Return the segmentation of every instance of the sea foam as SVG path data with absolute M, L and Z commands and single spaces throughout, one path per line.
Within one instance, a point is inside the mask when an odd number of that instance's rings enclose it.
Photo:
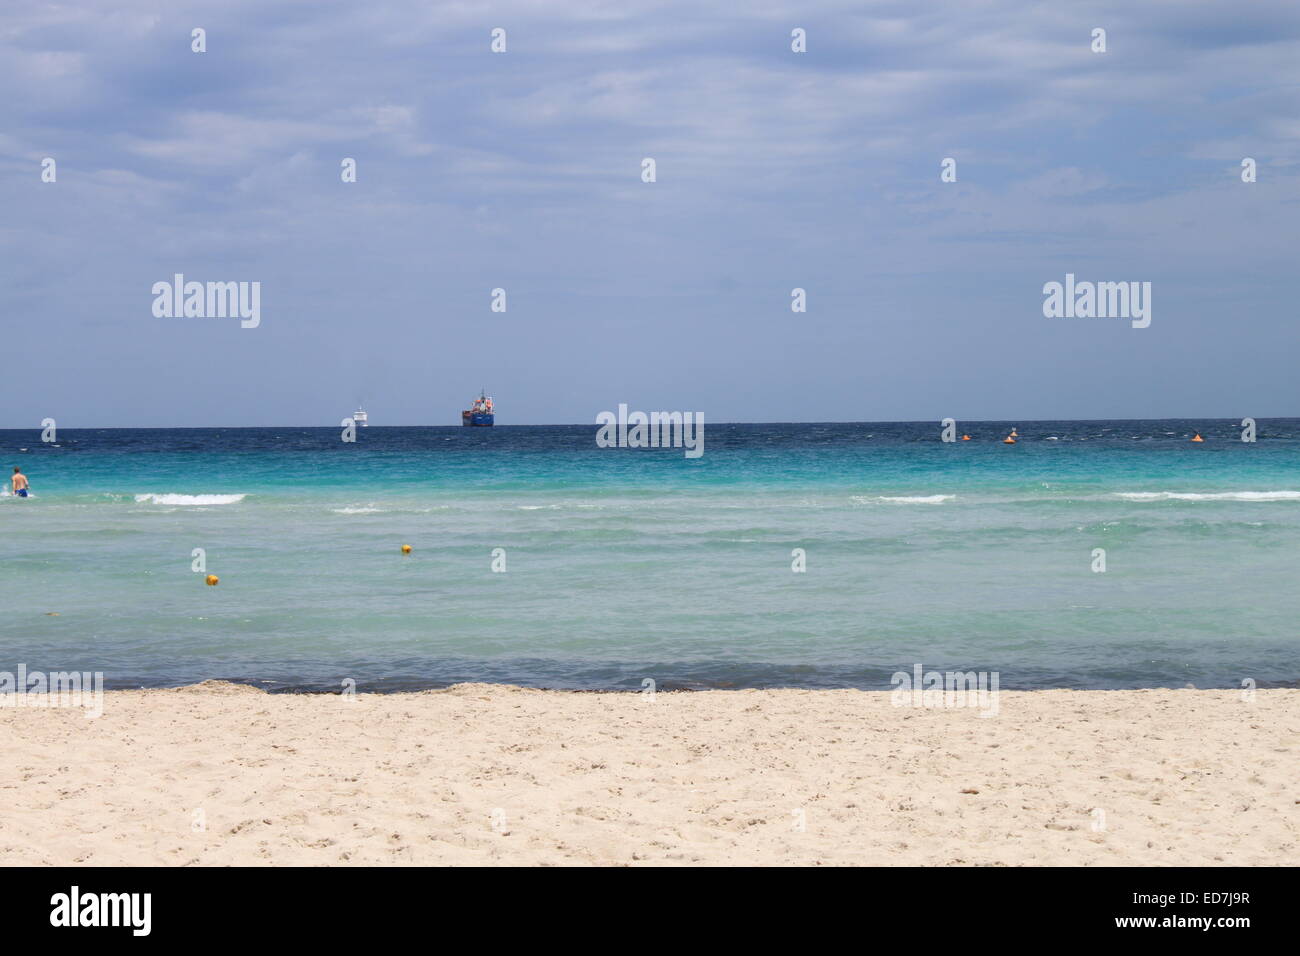
M 949 494 L 938 494 L 927 496 L 877 496 L 873 498 L 865 496 L 854 496 L 853 500 L 861 502 L 876 501 L 910 504 L 940 504 L 957 496 Z
M 236 503 L 241 501 L 247 496 L 243 494 L 220 494 L 198 495 L 172 494 L 136 494 L 133 499 L 138 503 L 149 503 L 163 505 L 216 505 Z
M 1211 500 L 1268 501 L 1300 500 L 1300 491 L 1238 491 L 1234 492 L 1200 493 L 1166 492 L 1117 492 L 1114 496 L 1131 501 L 1179 500 L 1184 501 Z

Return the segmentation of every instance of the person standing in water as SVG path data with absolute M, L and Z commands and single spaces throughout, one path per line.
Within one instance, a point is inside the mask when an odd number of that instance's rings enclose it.
M 29 483 L 27 478 L 22 474 L 19 466 L 14 466 L 11 484 L 14 495 L 26 498 L 29 494 Z

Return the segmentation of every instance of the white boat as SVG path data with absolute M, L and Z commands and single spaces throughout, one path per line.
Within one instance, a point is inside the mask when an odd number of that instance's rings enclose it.
M 356 412 L 355 411 L 351 417 L 356 424 L 365 428 L 368 424 L 368 414 L 359 406 Z

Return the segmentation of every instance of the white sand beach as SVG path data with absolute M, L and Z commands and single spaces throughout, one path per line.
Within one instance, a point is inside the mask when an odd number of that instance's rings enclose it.
M 97 720 L 72 709 L 0 708 L 0 737 L 8 760 L 0 792 L 0 863 L 8 865 L 405 865 L 748 865 L 1280 865 L 1294 863 L 1300 842 L 1296 747 L 1300 734 L 1300 690 L 1261 690 L 1249 701 L 1237 690 L 1181 690 L 1002 692 L 998 716 L 982 718 L 976 710 L 894 707 L 887 691 L 757 690 L 639 694 L 542 691 L 484 684 L 397 695 L 269 695 L 246 686 L 210 683 L 181 689 L 108 692 Z

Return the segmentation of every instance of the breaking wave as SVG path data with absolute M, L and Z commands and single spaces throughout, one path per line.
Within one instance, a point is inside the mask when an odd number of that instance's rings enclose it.
M 1126 500 L 1137 501 L 1176 500 L 1185 501 L 1212 500 L 1267 501 L 1300 500 L 1300 491 L 1248 491 L 1205 493 L 1164 492 L 1116 492 L 1115 496 Z
M 247 494 L 220 494 L 198 495 L 172 494 L 136 494 L 133 499 L 138 503 L 149 503 L 161 505 L 218 505 L 236 503 L 242 501 Z
M 909 504 L 939 504 L 945 501 L 953 499 L 957 496 L 950 494 L 938 494 L 927 496 L 877 496 L 873 497 L 863 496 L 853 496 L 853 500 L 864 503 L 874 501 Z

